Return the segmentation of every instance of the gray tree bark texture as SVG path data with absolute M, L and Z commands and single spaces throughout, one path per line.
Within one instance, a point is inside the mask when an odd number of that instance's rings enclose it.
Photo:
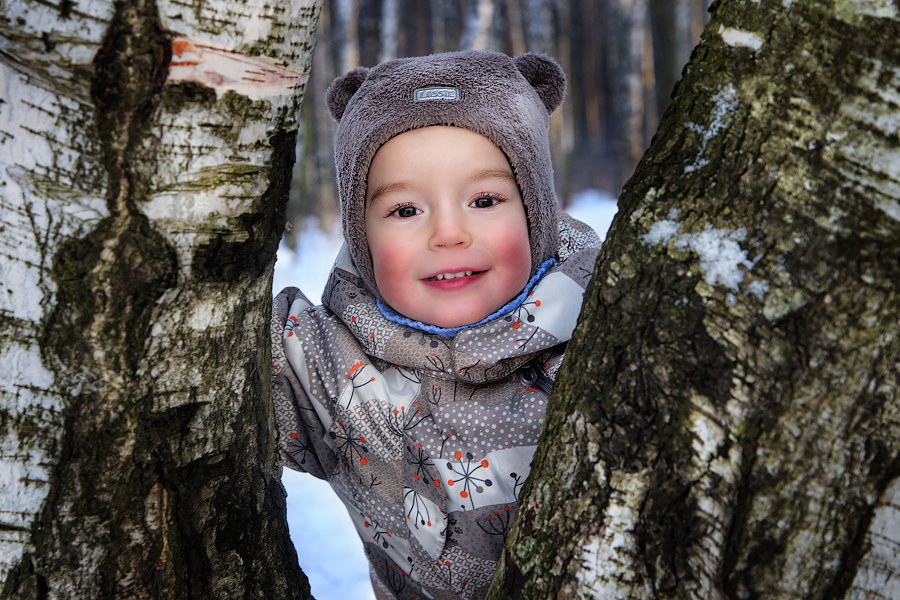
M 308 588 L 288 536 L 270 401 L 268 324 L 272 265 L 281 233 L 297 128 L 297 115 L 311 57 L 321 0 L 248 1 L 117 0 L 0 0 L 0 435 L 0 597 L 20 599 L 253 598 L 266 599 L 309 598 Z
M 619 200 L 619 210 L 600 256 L 551 406 L 542 442 L 490 598 L 900 599 L 900 295 L 900 4 L 894 1 L 720 0 L 657 135 Z

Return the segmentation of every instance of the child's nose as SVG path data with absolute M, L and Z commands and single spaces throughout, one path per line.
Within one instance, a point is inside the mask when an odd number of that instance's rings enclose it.
M 436 216 L 434 228 L 432 234 L 430 243 L 433 248 L 440 248 L 463 247 L 468 246 L 472 240 L 471 234 L 462 216 L 451 212 L 443 212 Z

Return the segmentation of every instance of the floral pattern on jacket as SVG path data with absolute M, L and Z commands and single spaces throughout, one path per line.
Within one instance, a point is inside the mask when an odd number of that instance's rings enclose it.
M 365 546 L 378 598 L 482 599 L 495 570 L 542 427 L 548 396 L 576 321 L 600 243 L 595 233 L 585 225 L 560 212 L 560 242 L 555 265 L 542 277 L 523 304 L 509 313 L 446 338 L 396 324 L 383 316 L 362 283 L 345 247 L 339 255 L 323 295 L 323 306 L 314 306 L 297 288 L 287 288 L 275 297 L 273 311 L 274 400 L 280 451 L 285 465 L 328 480 L 348 510 Z

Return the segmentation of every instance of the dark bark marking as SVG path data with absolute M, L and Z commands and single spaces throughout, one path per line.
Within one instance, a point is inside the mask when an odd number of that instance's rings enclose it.
M 147 190 L 131 161 L 147 120 L 157 103 L 167 71 L 170 43 L 162 31 L 155 1 L 133 3 L 122 0 L 114 4 L 114 13 L 93 64 L 91 92 L 95 107 L 94 122 L 108 176 L 107 205 L 111 214 L 83 238 L 62 243 L 53 258 L 51 274 L 57 285 L 57 303 L 41 331 L 40 344 L 44 365 L 58 365 L 58 380 L 76 379 L 85 390 L 67 397 L 63 434 L 43 511 L 34 522 L 34 553 L 26 558 L 33 571 L 10 590 L 15 597 L 28 598 L 95 591 L 100 599 L 120 597 L 126 572 L 133 574 L 132 588 L 156 595 L 169 593 L 160 589 L 152 571 L 133 571 L 136 563 L 153 564 L 144 557 L 158 555 L 163 541 L 147 533 L 141 508 L 155 481 L 152 451 L 138 427 L 150 401 L 134 374 L 142 358 L 157 299 L 176 282 L 177 265 L 174 250 L 135 207 Z M 104 552 L 99 575 L 81 572 L 84 536 L 91 537 Z M 153 542 L 136 547 L 131 537 L 136 529 Z M 131 440 L 135 442 L 130 458 L 123 460 L 122 451 Z M 74 5 L 64 2 L 59 6 L 63 14 Z
M 259 200 L 264 209 L 241 215 L 228 231 L 197 248 L 193 256 L 192 271 L 201 280 L 234 281 L 248 273 L 259 274 L 269 267 L 272 256 L 275 252 L 285 225 L 285 209 L 291 183 L 292 170 L 295 158 L 296 132 L 279 131 L 269 138 L 269 144 L 273 149 L 267 175 L 270 184 Z M 226 239 L 233 237 L 234 231 L 246 232 L 248 236 L 245 241 L 235 242 Z
M 37 572 L 30 554 L 26 554 L 21 561 L 10 570 L 0 592 L 3 598 L 13 598 L 25 600 L 49 600 L 49 591 L 46 579 L 42 574 Z
M 200 281 L 234 281 L 249 274 L 260 275 L 269 267 L 285 226 L 285 208 L 290 190 L 296 147 L 296 132 L 279 129 L 268 140 L 268 146 L 272 149 L 270 163 L 263 168 L 268 187 L 256 201 L 258 208 L 230 220 L 228 228 L 218 232 L 212 230 L 210 241 L 196 248 L 191 263 L 192 275 Z M 194 83 L 166 85 L 162 93 L 163 108 L 173 112 L 187 105 L 198 105 L 234 116 L 234 126 L 216 125 L 214 134 L 233 144 L 241 133 L 240 125 L 250 118 L 261 118 L 267 108 L 267 103 L 252 100 L 230 91 L 218 98 L 214 90 Z M 223 180 L 259 176 L 259 169 L 223 171 L 217 176 Z M 246 239 L 232 242 L 237 231 L 246 235 Z
M 58 10 L 61 18 L 65 19 L 69 19 L 71 17 L 73 8 L 75 7 L 75 2 L 72 0 L 60 0 L 58 7 Z

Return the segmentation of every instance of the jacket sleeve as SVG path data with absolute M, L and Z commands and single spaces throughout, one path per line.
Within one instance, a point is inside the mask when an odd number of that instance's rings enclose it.
M 273 378 L 272 389 L 279 450 L 284 466 L 325 479 L 333 467 L 335 460 L 333 454 L 323 442 L 325 431 L 295 368 L 305 369 L 305 365 L 292 365 L 286 357 L 284 342 L 285 335 L 290 335 L 297 319 L 293 315 L 312 306 L 308 299 L 297 288 L 289 287 L 280 292 L 273 300 L 271 332 L 273 367 Z

